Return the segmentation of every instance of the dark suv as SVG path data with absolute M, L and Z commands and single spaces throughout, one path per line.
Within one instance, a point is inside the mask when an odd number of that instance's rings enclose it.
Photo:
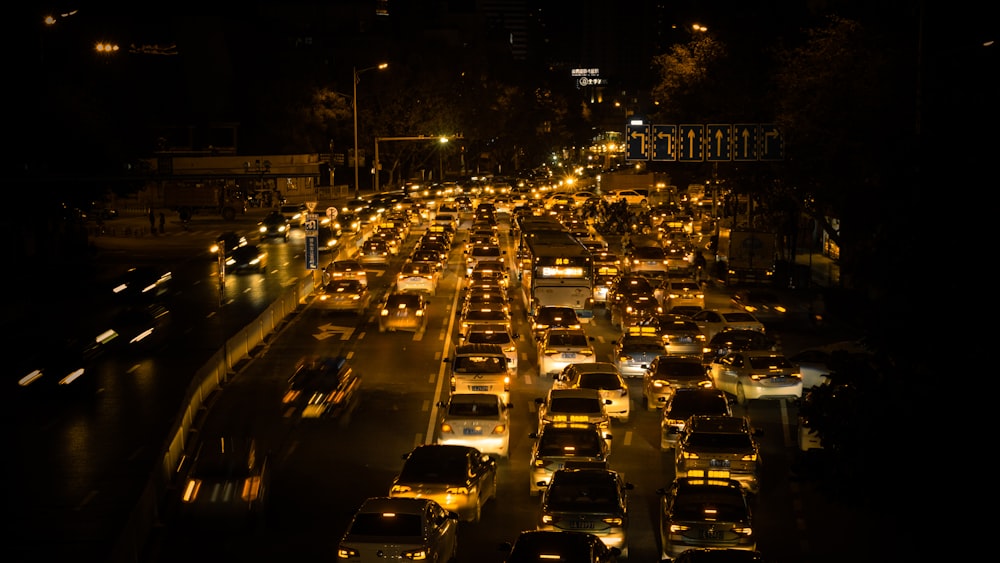
M 287 218 L 279 211 L 276 210 L 271 212 L 258 224 L 261 241 L 271 238 L 279 238 L 283 241 L 287 241 L 289 236 L 290 226 Z

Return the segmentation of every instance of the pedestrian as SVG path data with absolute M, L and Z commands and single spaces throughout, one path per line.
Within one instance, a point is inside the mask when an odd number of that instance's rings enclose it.
M 150 229 L 153 234 L 157 234 L 156 233 L 155 215 L 152 206 L 149 210 L 149 217 Z
M 161 211 L 159 214 L 159 231 L 161 234 L 165 233 L 165 214 Z

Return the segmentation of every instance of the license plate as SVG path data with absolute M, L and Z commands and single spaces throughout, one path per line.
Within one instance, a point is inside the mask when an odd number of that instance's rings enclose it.
M 692 337 L 681 337 L 677 339 L 677 342 L 680 343 L 688 344 L 694 341 Z
M 711 459 L 710 462 L 710 467 L 717 468 L 730 468 L 730 460 L 721 460 Z
M 570 527 L 573 529 L 593 529 L 594 525 L 592 521 L 583 520 L 583 521 L 573 521 Z
M 489 390 L 489 386 L 483 385 L 472 385 L 471 384 L 470 389 L 475 392 L 488 392 Z
M 464 428 L 463 430 L 463 434 L 468 435 L 482 435 L 482 429 L 480 428 Z
M 704 530 L 702 533 L 702 538 L 709 540 L 721 540 L 723 537 L 723 532 L 720 530 Z
M 563 359 L 575 359 L 576 357 L 576 353 L 569 352 L 565 352 L 561 355 Z

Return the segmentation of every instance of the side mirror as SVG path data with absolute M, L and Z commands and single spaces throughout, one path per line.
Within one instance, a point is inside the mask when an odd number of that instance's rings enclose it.
M 442 408 L 446 406 L 446 402 L 444 401 L 438 401 L 436 404 L 437 407 L 441 407 Z

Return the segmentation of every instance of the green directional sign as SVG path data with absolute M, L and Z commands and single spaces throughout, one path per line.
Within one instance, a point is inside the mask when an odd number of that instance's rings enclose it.
M 759 128 L 758 124 L 736 124 L 733 126 L 732 147 L 732 156 L 734 161 L 754 161 L 758 160 L 757 145 L 759 133 Z
M 643 160 L 689 162 L 721 162 L 778 161 L 784 159 L 784 142 L 780 129 L 774 124 L 687 124 L 677 125 L 628 123 L 626 134 L 626 160 Z
M 627 128 L 626 139 L 626 160 L 649 160 L 650 125 L 646 124 L 629 123 Z
M 652 127 L 652 151 L 651 160 L 658 161 L 677 161 L 676 125 L 653 125 Z

